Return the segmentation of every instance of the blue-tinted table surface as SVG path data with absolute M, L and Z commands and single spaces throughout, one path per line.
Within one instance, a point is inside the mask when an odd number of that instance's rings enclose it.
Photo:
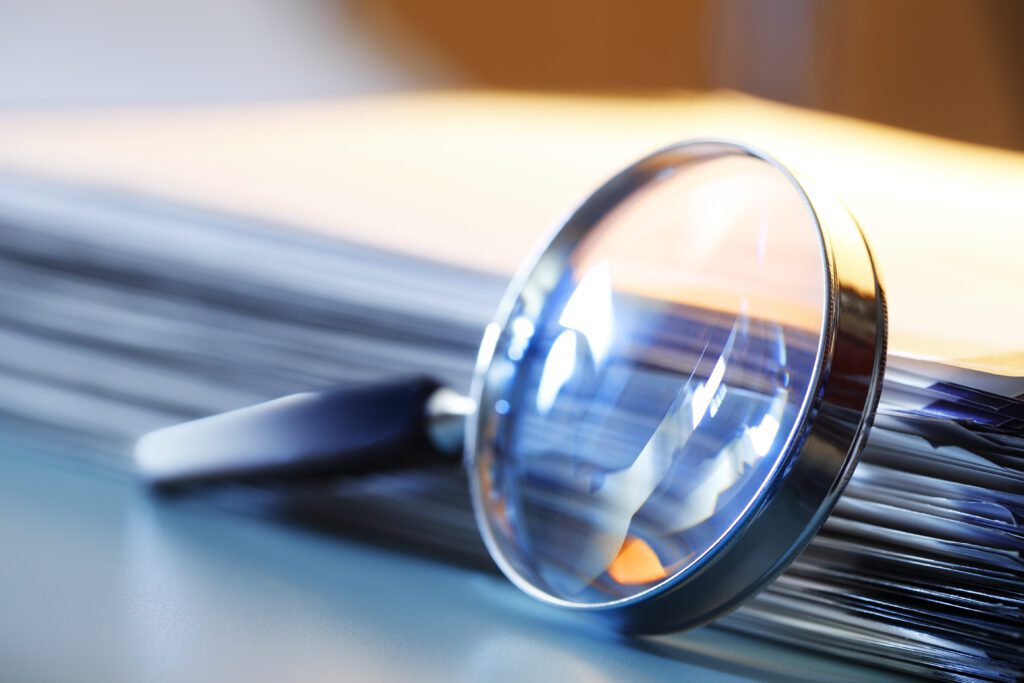
M 150 498 L 128 475 L 97 468 L 23 443 L 2 443 L 0 457 L 0 680 L 23 683 L 82 681 L 239 681 L 250 680 L 585 681 L 878 680 L 880 674 L 712 629 L 653 640 L 627 639 L 528 599 L 498 575 L 222 510 L 198 502 L 170 503 Z

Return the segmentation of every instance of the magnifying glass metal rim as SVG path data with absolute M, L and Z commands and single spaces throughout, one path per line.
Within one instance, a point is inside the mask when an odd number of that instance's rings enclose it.
M 784 570 L 816 534 L 838 500 L 853 470 L 872 422 L 882 384 L 887 336 L 885 299 L 867 243 L 846 207 L 806 179 L 800 179 L 776 159 L 750 146 L 721 139 L 693 139 L 661 149 L 630 166 L 595 191 L 564 219 L 528 258 L 513 279 L 480 346 L 471 392 L 475 407 L 467 424 L 464 456 L 477 524 L 488 550 L 503 573 L 524 592 L 543 602 L 602 616 L 626 631 L 661 632 L 695 627 L 723 615 L 757 593 Z M 740 155 L 762 160 L 784 175 L 803 198 L 817 230 L 823 257 L 825 314 L 813 378 L 782 456 L 756 496 L 720 540 L 678 573 L 635 595 L 600 603 L 575 603 L 543 591 L 518 571 L 493 533 L 480 482 L 480 462 L 488 457 L 485 433 L 495 416 L 493 407 L 509 377 L 496 353 L 502 333 L 509 326 L 523 295 L 538 300 L 556 283 L 577 243 L 612 209 L 643 184 L 684 164 L 727 155 Z

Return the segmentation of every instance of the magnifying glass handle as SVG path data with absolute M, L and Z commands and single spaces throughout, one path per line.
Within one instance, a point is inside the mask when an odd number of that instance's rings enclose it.
M 472 409 L 472 401 L 426 377 L 415 377 L 383 383 L 296 394 L 245 408 L 154 431 L 138 440 L 133 454 L 141 476 L 156 487 L 176 487 L 225 479 L 244 481 L 354 474 L 458 461 L 467 417 Z

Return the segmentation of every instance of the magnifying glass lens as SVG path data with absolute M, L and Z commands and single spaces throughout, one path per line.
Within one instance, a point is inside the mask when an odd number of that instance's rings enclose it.
M 682 160 L 641 174 L 641 182 L 606 187 L 601 211 L 581 208 L 527 277 L 509 306 L 507 319 L 495 343 L 482 395 L 473 477 L 481 523 L 498 560 L 520 586 L 551 601 L 596 606 L 634 598 L 699 567 L 746 517 L 756 513 L 759 494 L 784 465 L 816 383 L 828 302 L 828 283 L 821 235 L 804 197 L 788 175 L 759 157 L 726 153 Z

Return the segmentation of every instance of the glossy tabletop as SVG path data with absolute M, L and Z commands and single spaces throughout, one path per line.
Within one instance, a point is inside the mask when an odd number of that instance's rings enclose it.
M 879 674 L 713 629 L 657 639 L 628 639 L 528 599 L 495 572 L 467 568 L 302 527 L 288 526 L 197 502 L 154 500 L 127 474 L 95 467 L 9 437 L 0 442 L 0 651 L 4 680 L 26 681 L 391 680 L 447 681 L 522 680 L 642 681 L 817 680 L 876 680 Z

